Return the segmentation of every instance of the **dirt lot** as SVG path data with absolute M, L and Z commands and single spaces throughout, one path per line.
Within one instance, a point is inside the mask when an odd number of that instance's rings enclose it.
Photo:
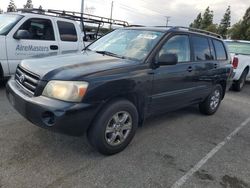
M 0 86 L 0 187 L 4 188 L 65 187 L 87 187 L 121 187 L 126 188 L 149 187 L 156 188 L 160 187 L 215 188 L 245 188 L 250 187 L 250 121 L 246 120 L 250 117 L 250 85 L 249 82 L 242 93 L 230 92 L 228 93 L 219 110 L 214 116 L 204 116 L 199 113 L 197 107 L 191 107 L 150 119 L 145 126 L 139 129 L 133 141 L 124 152 L 110 157 L 100 155 L 87 144 L 86 137 L 71 137 L 43 130 L 29 123 L 12 109 L 6 99 L 4 86 Z

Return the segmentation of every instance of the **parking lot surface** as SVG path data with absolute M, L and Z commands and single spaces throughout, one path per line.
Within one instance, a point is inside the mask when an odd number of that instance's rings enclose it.
M 49 188 L 60 187 L 66 188 L 71 187 L 98 187 L 147 188 L 170 187 L 201 188 L 250 188 L 250 123 L 249 119 L 250 115 L 250 84 L 248 84 L 241 93 L 233 92 L 228 92 L 218 112 L 212 116 L 205 116 L 200 114 L 197 107 L 195 106 L 149 119 L 143 127 L 139 128 L 133 141 L 124 151 L 116 155 L 107 157 L 100 154 L 90 147 L 85 136 L 81 137 L 71 137 L 47 131 L 33 125 L 20 116 L 9 104 L 6 98 L 4 85 L 0 87 L 0 188 L 7 188 L 18 187 L 24 188 L 45 187 Z

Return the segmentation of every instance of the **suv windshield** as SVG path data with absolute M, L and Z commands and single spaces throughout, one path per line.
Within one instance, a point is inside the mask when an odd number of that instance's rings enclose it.
M 226 42 L 228 46 L 230 54 L 231 53 L 242 54 L 246 55 L 250 55 L 250 43 L 235 42 L 231 42 L 227 41 Z
M 115 56 L 125 58 L 136 60 L 143 60 L 150 52 L 163 35 L 164 34 L 163 32 L 151 31 L 140 30 L 126 29 L 118 29 L 106 35 L 95 42 L 88 47 L 89 50 L 95 51 L 98 53 Z
M 4 14 L 0 14 L 0 35 L 7 35 L 11 29 L 15 26 L 15 24 L 21 20 L 23 16 L 19 15 Z

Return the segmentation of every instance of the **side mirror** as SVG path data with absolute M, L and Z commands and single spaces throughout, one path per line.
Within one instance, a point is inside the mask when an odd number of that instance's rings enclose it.
M 30 33 L 26 30 L 18 30 L 14 36 L 14 38 L 18 40 L 23 39 L 30 39 L 31 37 Z
M 178 58 L 176 54 L 169 53 L 167 54 L 162 54 L 158 59 L 158 65 L 176 65 L 178 62 Z

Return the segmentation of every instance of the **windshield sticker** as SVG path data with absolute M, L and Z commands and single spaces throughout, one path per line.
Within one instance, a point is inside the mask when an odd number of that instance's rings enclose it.
M 149 34 L 141 34 L 136 37 L 139 38 L 140 38 L 153 40 L 157 38 L 158 36 L 157 35 Z

